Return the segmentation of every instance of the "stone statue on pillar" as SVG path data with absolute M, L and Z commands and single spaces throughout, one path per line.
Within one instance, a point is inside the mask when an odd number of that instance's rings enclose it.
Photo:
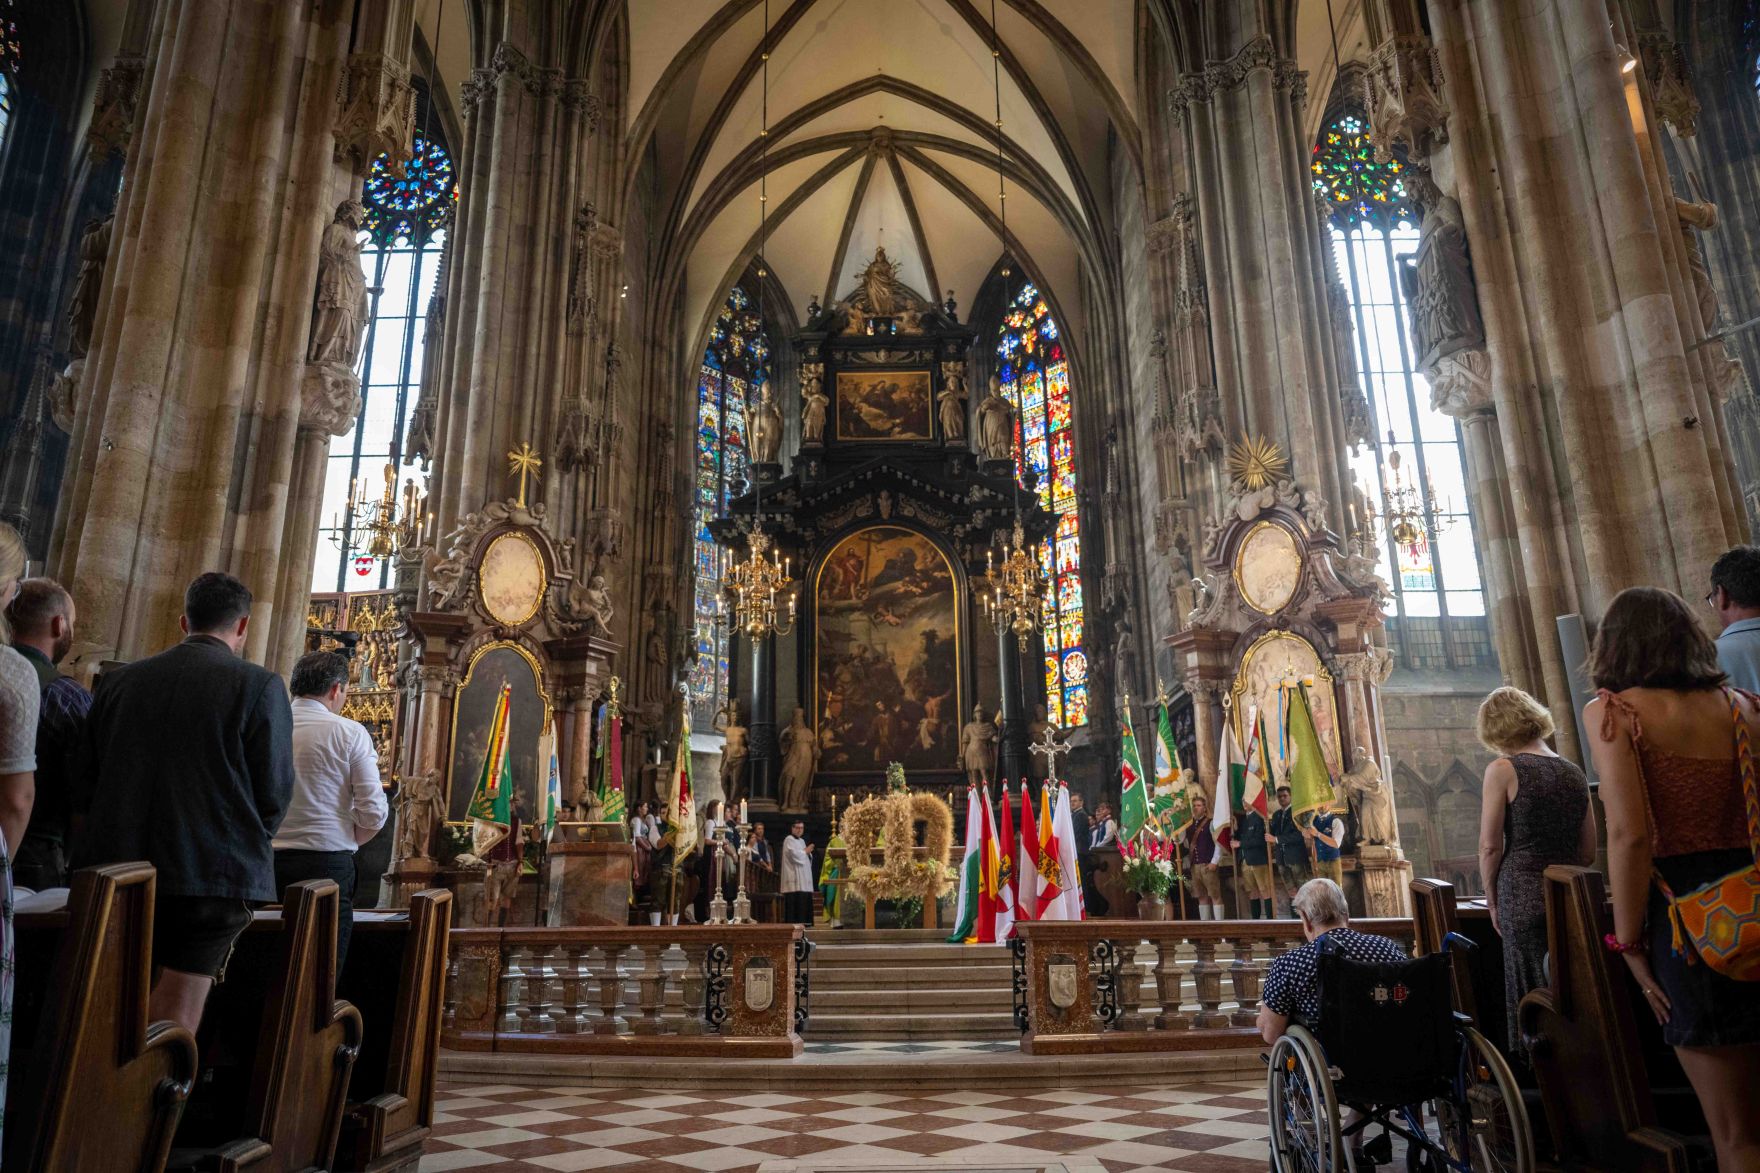
M 819 760 L 819 744 L 816 732 L 805 723 L 803 707 L 796 706 L 790 725 L 779 735 L 783 756 L 780 778 L 781 809 L 786 812 L 797 813 L 806 811 L 808 795 Z
M 1000 378 L 993 373 L 989 378 L 987 394 L 978 406 L 978 444 L 981 455 L 986 461 L 1008 463 L 1012 457 L 1014 408 L 1002 394 Z
M 963 441 L 965 437 L 967 408 L 966 404 L 965 365 L 963 361 L 942 362 L 943 386 L 938 398 L 940 423 L 944 439 L 950 442 Z
M 1399 840 L 1390 793 L 1378 764 L 1364 747 L 1356 746 L 1353 758 L 1353 767 L 1340 777 L 1341 788 L 1349 796 L 1358 818 L 1359 832 L 1364 842 L 1374 845 L 1399 847 Z
M 959 760 L 970 784 L 982 783 L 990 777 L 998 733 L 996 723 L 985 718 L 983 706 L 979 704 L 973 707 L 971 718 L 961 729 L 959 741 Z
M 736 804 L 744 794 L 744 773 L 749 751 L 749 731 L 742 722 L 739 701 L 730 699 L 714 719 L 712 727 L 723 734 L 725 739 L 720 765 L 720 777 L 725 800 Z
M 751 413 L 749 429 L 752 456 L 754 464 L 776 464 L 779 460 L 782 441 L 783 423 L 780 411 L 776 405 L 772 388 L 767 382 L 761 390 L 758 403 Z
M 829 400 L 823 389 L 823 363 L 803 363 L 800 369 L 802 401 L 802 439 L 805 444 L 822 444 Z
M 321 243 L 316 295 L 307 361 L 319 364 L 338 364 L 351 371 L 359 359 L 370 310 L 358 236 L 366 213 L 359 202 L 351 199 L 338 204 L 332 223 L 325 228 Z
M 398 829 L 397 860 L 429 860 L 434 830 L 444 815 L 444 800 L 441 793 L 441 770 L 431 767 L 401 780 L 398 798 Z
M 67 311 L 70 363 L 56 380 L 50 392 L 50 414 L 57 427 L 71 435 L 77 414 L 79 386 L 96 325 L 96 318 L 113 226 L 113 216 L 91 222 L 82 235 L 79 247 L 79 268 L 72 297 Z

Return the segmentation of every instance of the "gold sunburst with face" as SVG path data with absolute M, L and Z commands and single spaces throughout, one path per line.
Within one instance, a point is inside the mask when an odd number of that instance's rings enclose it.
M 1257 490 L 1273 483 L 1287 471 L 1289 462 L 1277 444 L 1261 436 L 1244 438 L 1233 445 L 1227 458 L 1231 481 L 1248 490 Z

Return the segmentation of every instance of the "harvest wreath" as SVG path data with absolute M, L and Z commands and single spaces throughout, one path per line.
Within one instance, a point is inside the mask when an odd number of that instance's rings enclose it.
M 850 873 L 850 888 L 865 901 L 920 899 L 935 900 L 950 890 L 954 876 L 949 864 L 954 828 L 952 811 L 946 802 L 932 795 L 900 789 L 883 796 L 866 799 L 847 808 L 841 826 Z M 913 827 L 918 822 L 924 823 L 924 858 L 915 858 Z M 871 866 L 875 847 L 884 847 L 882 867 Z

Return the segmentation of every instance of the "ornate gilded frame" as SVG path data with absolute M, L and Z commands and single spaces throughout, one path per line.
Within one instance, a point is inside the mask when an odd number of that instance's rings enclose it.
M 1245 707 L 1242 701 L 1248 690 L 1247 672 L 1257 656 L 1269 645 L 1285 641 L 1299 642 L 1313 653 L 1315 664 L 1314 676 L 1309 688 L 1310 694 L 1323 698 L 1332 722 L 1322 734 L 1322 750 L 1331 752 L 1327 767 L 1336 787 L 1339 772 L 1344 766 L 1339 725 L 1342 718 L 1333 678 L 1319 649 L 1307 638 L 1296 632 L 1283 629 L 1274 629 L 1262 633 L 1242 654 L 1234 681 L 1230 690 L 1230 711 L 1226 719 L 1233 723 L 1237 742 L 1244 753 L 1248 743 L 1248 731 L 1245 727 Z
M 483 546 L 476 568 L 478 600 L 485 614 L 494 622 L 506 627 L 521 627 L 528 623 L 537 615 L 549 588 L 549 571 L 542 551 L 529 535 L 517 529 L 507 529 L 493 535 Z M 523 544 L 530 550 L 537 567 L 538 582 L 531 606 L 524 615 L 516 620 L 497 615 L 489 607 L 483 581 L 483 571 L 491 552 L 498 544 L 507 539 L 513 539 Z
M 1306 568 L 1301 537 L 1288 526 L 1274 520 L 1262 518 L 1249 527 L 1237 543 L 1232 562 L 1231 571 L 1237 593 L 1242 602 L 1254 611 L 1267 616 L 1279 614 L 1288 609 L 1300 596 L 1302 587 L 1302 576 Z M 1296 561 L 1296 579 L 1287 598 L 1274 610 L 1266 610 L 1250 595 L 1243 577 L 1243 560 L 1256 535 L 1268 529 L 1275 529 L 1289 539 L 1293 556 Z
M 496 640 L 484 644 L 472 653 L 463 676 L 453 694 L 451 718 L 445 757 L 447 772 L 445 793 L 446 809 L 450 811 L 453 795 L 455 754 L 460 710 L 460 699 L 473 678 L 478 665 L 489 652 L 500 649 L 512 649 L 526 661 L 533 673 L 535 688 L 544 708 L 540 730 L 551 730 L 554 716 L 554 702 L 546 687 L 545 673 L 536 656 L 519 642 L 511 640 Z M 461 825 L 463 821 L 448 819 L 449 825 Z

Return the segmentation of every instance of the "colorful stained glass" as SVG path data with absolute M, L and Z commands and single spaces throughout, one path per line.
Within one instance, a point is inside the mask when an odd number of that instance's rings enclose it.
M 768 378 L 767 360 L 771 351 L 762 320 L 752 300 L 739 286 L 734 286 L 712 326 L 699 372 L 698 397 L 696 535 L 695 541 L 697 661 L 691 677 L 699 723 L 706 725 L 724 702 L 730 675 L 727 634 L 714 622 L 724 566 L 723 553 L 708 532 L 708 523 L 725 512 L 728 501 L 745 493 L 750 458 L 747 448 L 747 411 Z
M 1334 120 L 1322 133 L 1312 152 L 1313 187 L 1328 203 L 1334 223 L 1344 228 L 1352 221 L 1365 221 L 1383 230 L 1399 222 L 1418 223 L 1402 179 L 1405 165 L 1397 156 L 1377 163 L 1365 121 L 1348 113 Z
M 453 159 L 443 146 L 418 133 L 414 138 L 412 158 L 405 163 L 401 178 L 393 169 L 386 154 L 375 159 L 363 189 L 362 200 L 366 210 L 364 229 L 375 243 L 383 247 L 401 243 L 423 246 L 450 221 L 458 195 Z
M 1056 590 L 1049 591 L 1044 610 L 1047 706 L 1050 719 L 1072 727 L 1087 721 L 1086 655 L 1083 645 L 1083 619 L 1070 375 L 1057 324 L 1046 301 L 1031 284 L 1023 287 L 1004 313 L 996 345 L 1003 393 L 1016 408 L 1015 458 L 1022 482 L 1038 493 L 1042 506 L 1060 517 L 1056 534 L 1041 546 L 1038 557 L 1049 581 L 1055 572 Z

